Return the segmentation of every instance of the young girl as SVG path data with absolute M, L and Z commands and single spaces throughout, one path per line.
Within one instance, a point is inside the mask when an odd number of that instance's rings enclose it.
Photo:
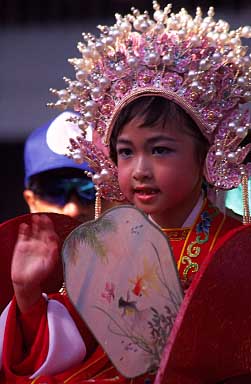
M 203 261 L 219 249 L 220 245 L 230 241 L 236 231 L 242 224 L 232 218 L 225 216 L 206 198 L 205 180 L 218 188 L 231 188 L 242 181 L 245 189 L 249 169 L 242 163 L 250 147 L 238 148 L 248 130 L 249 116 L 239 108 L 251 92 L 250 86 L 243 80 L 250 65 L 239 39 L 241 35 L 250 34 L 250 29 L 239 29 L 228 34 L 227 24 L 222 21 L 214 22 L 212 9 L 204 20 L 199 10 L 193 20 L 184 10 L 169 17 L 170 7 L 160 10 L 158 4 L 154 2 L 155 22 L 145 12 L 142 16 L 137 10 L 125 18 L 118 15 L 116 24 L 112 28 L 101 27 L 101 38 L 96 40 L 93 36 L 87 35 L 88 46 L 79 45 L 84 58 L 73 60 L 77 73 L 77 80 L 70 82 L 58 104 L 66 106 L 71 104 L 82 115 L 79 124 L 83 129 L 91 123 L 95 132 L 93 138 L 94 144 L 86 142 L 83 138 L 72 142 L 72 150 L 78 159 L 82 157 L 88 158 L 96 174 L 93 180 L 97 186 L 97 197 L 124 198 L 146 213 L 157 224 L 163 229 L 170 242 L 184 289 L 191 296 L 196 278 L 203 267 Z M 133 379 L 126 379 L 118 373 L 72 306 L 66 294 L 57 293 L 49 298 L 42 294 L 40 286 L 44 279 L 48 278 L 58 259 L 57 238 L 52 224 L 46 216 L 34 216 L 32 226 L 21 225 L 13 257 L 12 275 L 15 297 L 1 316 L 2 348 L 2 382 L 63 383 L 149 383 L 154 381 L 154 374 L 149 374 Z M 200 367 L 195 360 L 193 367 L 186 370 L 184 365 L 178 373 L 170 368 L 170 363 L 165 363 L 168 371 L 168 383 L 205 383 L 228 382 L 235 376 L 231 382 L 240 383 L 251 372 L 250 355 L 247 347 L 243 363 L 234 370 L 229 367 L 228 376 L 212 375 L 212 367 L 206 365 L 207 355 Z M 246 195 L 244 196 L 244 220 L 250 221 Z M 187 357 L 194 348 L 192 340 L 187 347 Z M 111 161 L 106 157 L 104 147 L 108 145 Z M 251 241 L 240 252 L 249 253 Z M 115 181 L 118 175 L 119 188 Z M 239 62 L 235 60 L 238 51 Z M 131 32 L 132 24 L 136 31 Z M 167 383 L 165 376 L 162 383 Z

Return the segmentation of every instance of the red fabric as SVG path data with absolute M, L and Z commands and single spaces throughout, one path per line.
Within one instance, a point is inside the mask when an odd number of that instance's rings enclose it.
M 221 334 L 221 329 L 225 329 L 224 335 L 231 335 L 230 328 L 231 322 L 227 321 L 232 312 L 238 314 L 235 308 L 246 305 L 242 314 L 251 313 L 247 290 L 244 283 L 249 277 L 248 272 L 250 268 L 247 256 L 241 268 L 238 269 L 238 260 L 243 262 L 245 253 L 250 249 L 251 240 L 250 231 L 247 236 L 246 229 L 233 219 L 229 219 L 224 222 L 222 214 L 218 214 L 220 220 L 212 223 L 212 231 L 207 242 L 201 245 L 201 253 L 198 261 L 199 269 L 185 297 L 163 357 L 160 373 L 155 384 L 188 384 L 225 383 L 225 379 L 238 375 L 243 376 L 249 371 L 249 361 L 244 370 L 233 368 L 228 377 L 223 375 L 225 359 L 218 353 L 224 351 L 226 341 Z M 57 294 L 52 296 L 66 306 L 74 319 L 87 345 L 88 356 L 83 363 L 53 377 L 39 377 L 33 383 L 57 383 L 80 384 L 94 383 L 98 384 L 113 383 L 135 383 L 153 382 L 153 376 L 148 375 L 131 380 L 121 377 L 111 363 L 100 346 L 96 348 L 96 342 L 66 297 Z M 20 374 L 27 373 L 26 368 L 32 370 L 46 355 L 48 347 L 48 332 L 46 323 L 43 314 L 38 329 L 38 334 L 34 336 L 36 340 L 32 347 L 32 356 L 26 357 L 31 359 L 31 366 L 23 365 L 26 360 L 22 361 L 22 330 L 16 323 L 15 303 L 13 303 L 7 325 L 7 335 L 4 346 L 4 367 L 5 377 L 0 380 L 1 383 L 32 383 L 26 376 L 21 378 Z M 184 240 L 170 241 L 175 256 L 177 261 Z M 229 340 L 227 357 L 233 355 L 233 346 L 237 348 L 239 337 L 235 331 L 237 336 L 233 343 Z M 249 338 L 247 342 L 239 352 L 240 361 L 250 356 L 244 352 L 246 344 L 247 350 L 251 348 Z M 249 335 L 251 326 L 248 321 L 240 324 L 244 335 Z M 194 240 L 195 225 L 187 238 L 187 245 Z M 237 287 L 238 294 L 235 294 L 237 276 L 242 278 L 243 282 Z M 243 288 L 245 293 L 243 297 L 238 296 Z M 28 326 L 29 320 L 24 316 L 23 320 Z M 219 285 L 213 286 L 217 276 Z M 212 358 L 211 363 L 207 363 L 208 356 Z M 208 254 L 210 247 L 215 251 Z M 236 233 L 239 236 L 236 243 Z M 211 339 L 218 342 L 211 343 Z M 236 260 L 232 265 L 231 260 Z M 229 230 L 236 227 L 232 230 L 227 234 Z M 211 260 L 216 260 L 215 264 Z M 42 315 L 38 312 L 38 317 Z
M 22 313 L 17 313 L 17 318 L 18 316 L 19 320 L 21 331 L 24 337 L 26 344 L 25 346 L 26 350 L 30 350 L 37 334 L 37 331 L 39 327 L 41 319 L 46 313 L 47 309 L 47 303 L 45 299 L 46 298 L 41 297 L 39 301 L 27 312 L 20 314 Z
M 214 252 L 207 255 L 203 264 L 186 294 L 164 352 L 156 383 L 181 384 L 233 383 L 246 382 L 241 380 L 251 380 L 251 302 L 250 298 L 251 286 L 250 272 L 251 268 L 251 226 L 243 226 L 221 235 Z
M 28 377 L 41 366 L 48 351 L 48 344 L 49 338 L 47 318 L 47 308 L 46 301 L 42 299 L 27 313 L 21 316 L 18 312 L 17 306 L 14 298 L 10 308 L 7 321 L 3 347 L 3 365 L 6 377 L 15 381 L 16 374 Z

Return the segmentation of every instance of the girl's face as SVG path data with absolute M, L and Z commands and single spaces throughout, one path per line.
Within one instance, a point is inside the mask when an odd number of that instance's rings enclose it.
M 150 214 L 154 221 L 158 223 L 162 228 L 169 227 L 180 227 L 183 223 L 197 202 L 201 190 L 202 174 L 202 167 L 199 163 L 195 153 L 195 147 L 194 138 L 186 133 L 182 128 L 178 130 L 171 127 L 164 127 L 157 123 L 154 127 L 142 126 L 142 120 L 139 118 L 135 118 L 125 125 L 118 136 L 116 146 L 119 183 L 121 190 L 129 201 L 147 214 Z

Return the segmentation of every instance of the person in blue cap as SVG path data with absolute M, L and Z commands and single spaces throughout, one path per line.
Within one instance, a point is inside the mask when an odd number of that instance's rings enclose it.
M 76 114 L 66 111 L 56 117 L 54 120 L 35 130 L 29 135 L 25 143 L 24 152 L 25 176 L 25 189 L 23 193 L 24 198 L 28 205 L 31 213 L 42 212 L 52 212 L 64 214 L 78 219 L 83 222 L 94 218 L 95 198 L 95 189 L 91 179 L 85 174 L 91 170 L 86 162 L 79 164 L 65 155 L 65 151 L 70 139 L 82 133 L 74 122 L 68 120 Z

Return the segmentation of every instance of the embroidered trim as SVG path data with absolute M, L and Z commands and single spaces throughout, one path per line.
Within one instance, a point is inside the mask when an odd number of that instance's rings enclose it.
M 184 240 L 186 239 L 188 234 L 190 230 L 190 228 L 183 228 L 181 229 L 162 229 L 162 230 L 166 235 L 170 241 L 179 241 Z
M 98 378 L 104 374 L 115 369 L 114 366 L 109 366 L 111 367 L 107 368 L 100 372 L 96 375 L 90 378 L 93 379 L 91 380 Z M 115 376 L 111 378 L 108 379 L 111 381 L 116 381 L 120 379 L 118 375 Z
M 209 252 L 211 252 L 214 246 L 220 232 L 226 219 L 226 214 L 225 216 L 224 214 L 223 219 L 217 230 L 217 232 L 216 232 L 213 240 L 210 247 Z
M 195 274 L 199 269 L 199 263 L 195 259 L 200 255 L 201 251 L 201 245 L 202 245 L 208 242 L 209 238 L 211 225 L 214 217 L 216 217 L 219 213 L 218 208 L 209 205 L 208 210 L 204 211 L 200 214 L 200 221 L 196 225 L 195 230 L 196 228 L 196 238 L 188 245 L 186 250 L 186 254 L 181 257 L 181 263 L 187 266 L 183 269 L 183 276 L 184 280 L 187 280 L 189 271 Z M 212 212 L 209 212 L 211 207 L 213 208 Z M 214 243 L 217 237 L 214 236 Z
M 37 380 L 42 376 L 39 376 L 35 378 L 35 380 L 34 378 L 30 384 L 33 384 L 37 382 Z
M 83 367 L 69 377 L 65 380 L 64 381 L 63 383 L 65 384 L 67 383 L 73 378 L 79 374 L 85 371 L 89 368 L 95 364 L 99 361 L 103 359 L 106 355 L 106 354 L 104 351 L 103 354 L 89 364 L 87 366 Z

